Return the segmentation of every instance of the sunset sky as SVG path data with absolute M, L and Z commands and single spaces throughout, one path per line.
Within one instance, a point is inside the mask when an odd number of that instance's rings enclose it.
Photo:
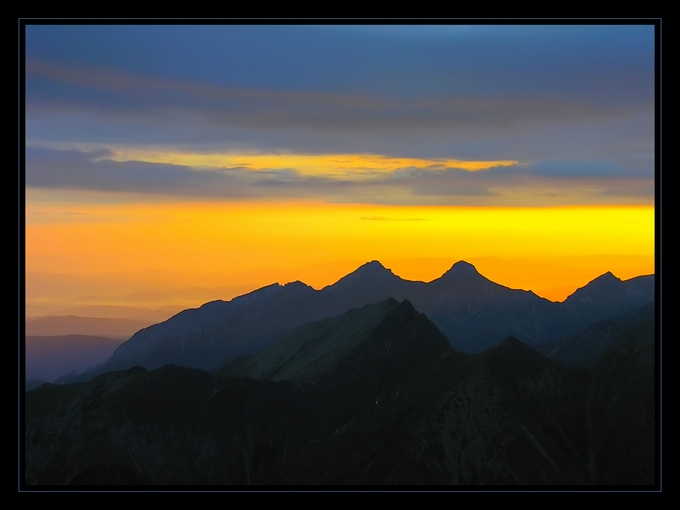
M 213 299 L 228 299 L 269 283 L 301 280 L 319 289 L 368 261 L 378 260 L 403 278 L 430 281 L 463 258 L 495 282 L 558 301 L 607 270 L 624 279 L 654 272 L 654 54 L 654 26 L 439 25 L 435 26 L 57 25 L 26 25 L 25 64 L 26 316 L 79 310 L 88 305 L 186 308 Z

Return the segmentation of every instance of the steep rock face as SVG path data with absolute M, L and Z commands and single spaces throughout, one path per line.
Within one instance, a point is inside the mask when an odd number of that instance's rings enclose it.
M 337 349 L 329 351 L 337 359 L 310 379 L 293 384 L 287 381 L 274 382 L 216 375 L 171 365 L 150 371 L 141 368 L 103 374 L 88 382 L 61 386 L 45 385 L 28 394 L 27 437 L 28 462 L 26 476 L 29 484 L 73 484 L 104 483 L 183 484 L 320 483 L 314 471 L 323 452 L 336 447 L 336 431 L 357 416 L 372 412 L 375 401 L 390 393 L 394 385 L 440 357 L 441 353 L 450 349 L 446 340 L 431 322 L 409 304 L 389 300 L 343 316 L 343 321 L 355 322 L 336 343 L 352 342 L 351 348 L 338 354 Z M 298 372 L 307 372 L 304 361 L 297 364 Z M 329 329 L 321 326 L 321 341 Z M 339 321 L 327 320 L 332 328 Z M 353 340 L 356 333 L 361 337 L 359 343 Z M 307 364 L 316 363 L 313 357 L 306 360 Z
M 385 319 L 385 315 L 399 306 L 396 300 L 390 299 L 382 302 L 354 309 L 334 318 L 311 322 L 295 329 L 281 340 L 249 356 L 238 358 L 217 370 L 220 375 L 239 376 L 275 380 L 306 380 L 328 371 L 341 360 L 350 355 L 355 348 L 364 341 L 375 327 Z
M 364 479 L 379 476 L 383 483 L 394 484 L 419 483 L 449 485 L 554 485 L 587 483 L 582 458 L 585 452 L 583 417 L 582 380 L 572 378 L 564 368 L 545 359 L 515 339 L 510 339 L 480 354 L 461 359 L 447 357 L 425 378 L 419 378 L 420 388 L 411 390 L 415 394 L 403 396 L 407 401 L 426 394 L 431 402 L 395 444 L 389 457 L 381 463 L 375 462 L 361 475 Z

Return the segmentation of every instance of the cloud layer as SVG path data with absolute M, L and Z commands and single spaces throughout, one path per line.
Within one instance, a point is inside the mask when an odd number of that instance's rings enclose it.
M 620 168 L 610 162 L 582 163 L 547 162 L 543 164 L 499 166 L 482 171 L 473 172 L 459 168 L 427 168 L 405 167 L 368 172 L 362 169 L 354 174 L 349 168 L 343 175 L 331 174 L 306 175 L 291 168 L 250 169 L 241 167 L 199 168 L 188 166 L 138 161 L 114 161 L 107 150 L 88 152 L 74 150 L 63 151 L 29 147 L 26 157 L 26 183 L 28 187 L 82 190 L 228 199 L 249 198 L 270 198 L 321 199 L 332 202 L 344 202 L 423 205 L 561 205 L 579 203 L 649 203 L 653 193 L 653 179 L 630 169 Z
M 347 202 L 489 205 L 564 203 L 650 203 L 653 199 L 654 153 L 654 26 L 433 26 L 67 26 L 31 25 L 26 29 L 26 182 L 27 186 L 225 198 L 274 197 L 311 198 Z M 516 165 L 496 168 L 473 175 L 450 164 L 442 169 L 397 166 L 360 177 L 351 169 L 344 175 L 274 164 L 265 171 L 243 166 L 205 167 L 138 160 L 116 161 L 115 152 L 123 149 L 196 154 L 229 153 L 268 155 L 380 155 L 390 158 L 517 161 Z

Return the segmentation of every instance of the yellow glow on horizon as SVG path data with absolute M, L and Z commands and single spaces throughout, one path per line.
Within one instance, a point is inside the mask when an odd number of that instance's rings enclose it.
M 257 266 L 253 259 L 271 258 L 296 266 L 338 259 L 362 259 L 470 256 L 564 256 L 614 253 L 654 255 L 654 206 L 594 206 L 529 208 L 427 206 L 398 206 L 301 202 L 252 202 L 80 203 L 34 203 L 27 213 L 27 261 L 32 261 L 39 253 L 46 256 L 66 251 L 73 261 L 83 258 L 77 254 L 92 254 L 73 266 L 82 269 L 88 265 L 97 270 L 111 267 L 106 260 L 105 250 L 120 258 L 117 266 L 150 267 L 179 267 L 201 261 L 206 272 L 212 272 L 225 259 L 246 267 Z
M 371 154 L 285 154 L 233 153 L 205 154 L 171 151 L 128 149 L 117 149 L 112 157 L 116 161 L 139 161 L 199 167 L 226 168 L 242 167 L 251 170 L 293 169 L 304 175 L 333 175 L 358 174 L 393 171 L 402 168 L 414 167 L 420 169 L 442 170 L 446 168 L 456 168 L 475 172 L 499 166 L 513 166 L 519 162 L 508 160 L 486 161 L 466 161 L 451 159 L 402 158 Z

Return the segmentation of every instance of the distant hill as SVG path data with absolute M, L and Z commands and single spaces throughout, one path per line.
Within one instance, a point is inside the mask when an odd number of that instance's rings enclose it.
M 82 335 L 48 336 L 31 336 L 26 336 L 25 348 L 26 358 L 25 362 L 26 374 L 26 379 L 33 379 L 51 382 L 62 376 L 72 373 L 80 373 L 87 369 L 91 369 L 107 360 L 121 344 L 122 340 L 103 337 Z
M 35 336 L 54 336 L 75 334 L 128 339 L 136 332 L 151 325 L 148 321 L 136 319 L 101 317 L 86 317 L 70 315 L 58 315 L 56 316 L 42 316 L 25 319 L 26 335 Z
M 157 309 L 152 309 L 133 306 L 109 305 L 88 305 L 86 306 L 76 306 L 60 310 L 52 315 L 59 315 L 64 316 L 68 315 L 86 317 L 104 318 L 125 319 L 132 319 L 142 321 L 148 325 L 161 322 L 181 311 L 182 307 L 170 306 Z

